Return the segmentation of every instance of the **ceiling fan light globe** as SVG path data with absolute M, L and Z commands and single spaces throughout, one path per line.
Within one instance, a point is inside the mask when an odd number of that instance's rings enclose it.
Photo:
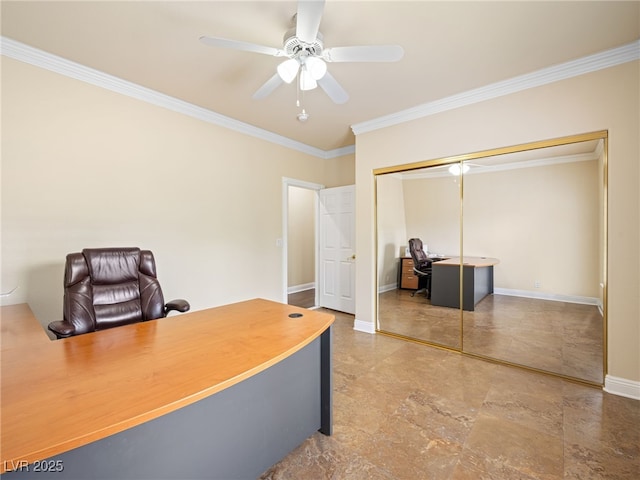
M 277 70 L 280 77 L 283 81 L 289 84 L 296 78 L 298 71 L 300 65 L 296 59 L 289 59 L 278 65 Z
M 315 57 L 310 57 L 306 59 L 305 64 L 306 69 L 310 74 L 314 80 L 318 80 L 324 77 L 327 71 L 327 66 L 325 62 L 321 58 Z
M 317 82 L 306 68 L 302 68 L 300 74 L 300 89 L 304 91 L 312 90 L 317 87 Z
M 458 164 L 452 164 L 448 169 L 449 172 L 453 175 L 459 176 L 462 173 L 467 173 L 470 169 L 469 165 L 465 164 L 462 165 L 462 167 Z

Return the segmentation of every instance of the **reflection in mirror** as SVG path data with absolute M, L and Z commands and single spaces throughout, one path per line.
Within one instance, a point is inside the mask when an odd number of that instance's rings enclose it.
M 606 294 L 606 131 L 541 142 L 375 171 L 378 286 L 378 331 L 460 351 L 464 353 L 546 372 L 598 385 L 603 383 L 605 370 Z M 419 238 L 432 263 L 427 294 L 417 293 L 424 285 L 413 269 L 408 243 L 411 238 Z
M 467 352 L 601 384 L 603 380 L 603 264 L 603 202 L 604 142 L 602 139 L 466 161 L 468 171 L 464 176 L 463 213 L 464 251 L 466 255 L 496 257 L 500 261 L 494 268 L 494 293 L 480 302 L 474 310 L 463 312 L 463 350 Z
M 461 349 L 461 315 L 458 309 L 432 305 L 431 298 L 431 278 L 432 264 L 446 258 L 457 257 L 460 251 L 460 178 L 448 172 L 449 165 L 442 165 L 405 172 L 385 174 L 376 176 L 378 267 L 379 290 L 378 303 L 378 330 L 432 343 L 455 349 Z M 420 258 L 414 261 L 410 249 L 410 239 L 421 240 L 423 253 L 427 258 L 426 265 L 416 265 Z M 419 246 L 421 242 L 411 242 Z

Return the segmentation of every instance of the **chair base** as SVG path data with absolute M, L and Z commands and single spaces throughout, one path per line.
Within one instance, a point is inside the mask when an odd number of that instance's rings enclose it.
M 411 295 L 413 297 L 417 294 L 425 293 L 425 296 L 428 300 L 430 297 L 430 291 L 426 288 L 422 288 L 412 292 Z

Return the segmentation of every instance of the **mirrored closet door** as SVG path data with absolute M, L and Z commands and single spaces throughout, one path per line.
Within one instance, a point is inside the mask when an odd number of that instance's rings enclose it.
M 606 131 L 477 153 L 451 159 L 441 159 L 375 171 L 378 278 L 378 331 L 384 333 L 598 385 L 603 384 L 605 368 L 606 296 Z M 420 239 L 429 262 L 428 282 L 414 271 L 409 239 Z
M 379 277 L 378 322 L 380 330 L 456 349 L 462 348 L 461 314 L 459 310 L 431 305 L 431 288 L 429 267 L 424 273 L 417 269 L 410 250 L 409 239 L 419 239 L 422 243 L 422 250 L 429 259 L 435 260 L 460 254 L 460 179 L 447 174 L 447 166 L 436 166 L 377 176 L 377 232 Z

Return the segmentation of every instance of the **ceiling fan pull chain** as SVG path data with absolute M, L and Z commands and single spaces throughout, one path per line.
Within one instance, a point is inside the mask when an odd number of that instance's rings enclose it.
M 296 106 L 302 108 L 301 112 L 296 115 L 297 120 L 302 123 L 306 122 L 308 120 L 309 116 L 305 110 L 302 104 L 304 100 L 304 90 L 301 89 L 300 84 L 300 73 L 298 73 L 297 83 L 297 87 L 296 89 L 297 93 Z M 300 100 L 302 96 L 302 101 Z
M 301 107 L 302 101 L 301 103 L 301 98 L 300 77 L 300 73 L 301 69 L 299 69 L 296 78 L 296 105 L 297 107 Z M 302 97 L 304 96 L 304 92 L 302 92 Z

